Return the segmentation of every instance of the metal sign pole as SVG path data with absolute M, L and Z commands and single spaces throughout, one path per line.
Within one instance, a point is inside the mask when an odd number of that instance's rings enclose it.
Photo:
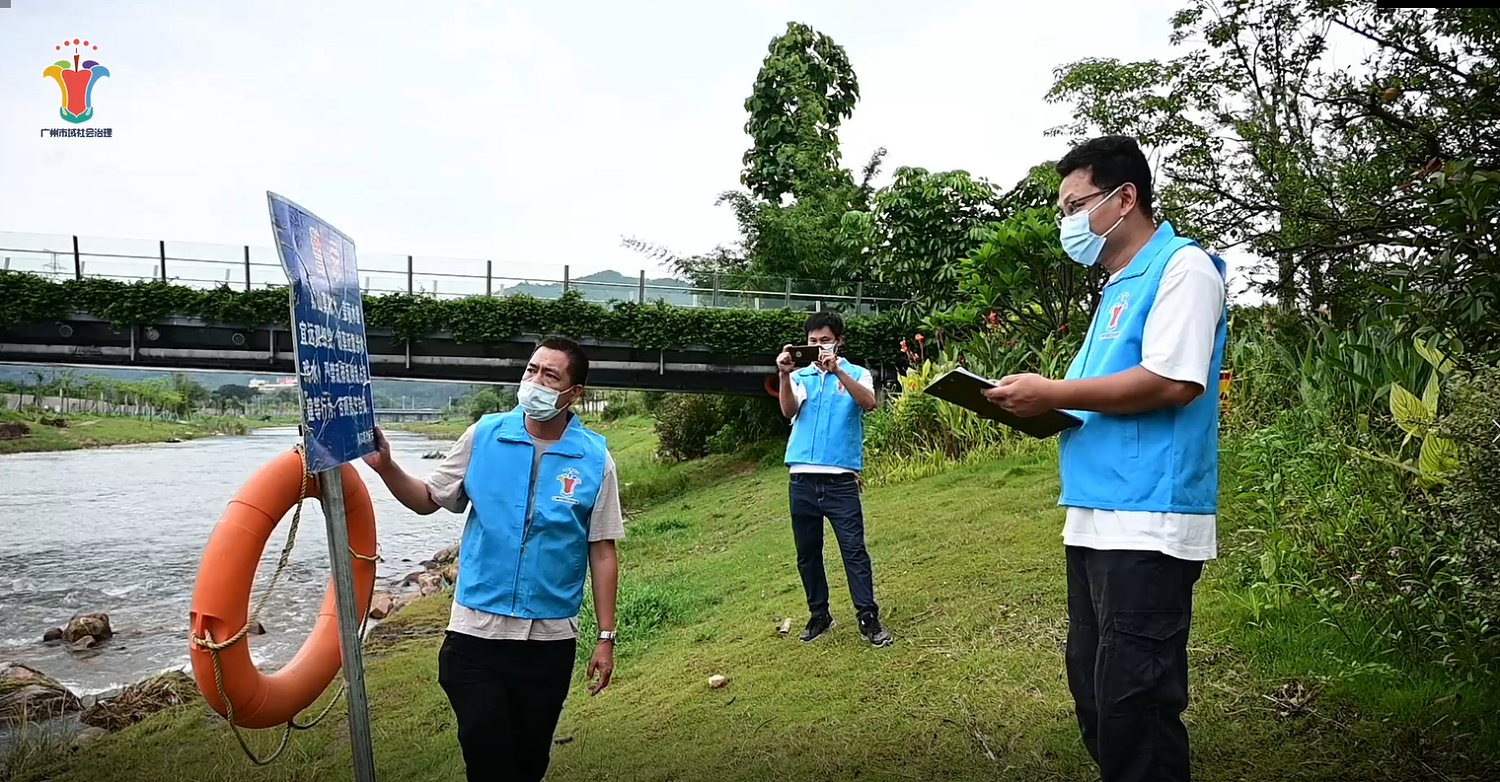
M 326 523 L 338 613 L 342 666 L 345 682 L 355 782 L 375 782 L 372 738 L 367 697 L 365 688 L 360 631 L 360 619 L 357 608 L 340 469 L 317 473 Z
M 353 242 L 324 221 L 281 196 L 267 192 L 278 252 L 291 284 L 290 295 L 292 334 L 302 406 L 304 446 L 308 470 L 316 472 L 325 516 L 340 639 L 341 665 L 345 683 L 353 769 L 356 782 L 376 782 L 368 702 L 365 687 L 360 632 L 363 616 L 357 603 L 341 473 L 342 466 L 375 451 L 373 404 L 356 254 Z

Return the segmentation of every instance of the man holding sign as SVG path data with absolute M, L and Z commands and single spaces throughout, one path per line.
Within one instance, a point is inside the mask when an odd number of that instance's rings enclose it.
M 592 573 L 593 601 L 599 632 L 586 672 L 594 695 L 608 686 L 612 675 L 618 568 L 615 543 L 624 533 L 615 468 L 603 437 L 586 428 L 569 409 L 583 394 L 590 364 L 579 345 L 569 339 L 545 339 L 529 360 L 518 393 L 518 407 L 507 413 L 486 415 L 465 432 L 426 480 L 409 475 L 396 464 L 384 437 L 377 429 L 378 452 L 365 459 L 401 503 L 419 514 L 470 509 L 460 544 L 458 581 L 446 636 L 439 655 L 439 680 L 454 710 L 469 780 L 541 781 L 549 765 L 553 734 L 566 698 L 573 670 L 586 571 Z
M 1027 373 L 1006 377 L 983 395 L 1005 410 L 1027 417 L 1058 409 L 1074 413 L 1083 423 L 1061 434 L 1059 454 L 1070 621 L 1066 657 L 1069 682 L 1084 743 L 1100 769 L 1103 782 L 1189 780 L 1189 738 L 1180 717 L 1188 702 L 1187 646 L 1193 589 L 1205 561 L 1216 556 L 1218 396 L 1203 392 L 1219 374 L 1226 334 L 1224 262 L 1154 219 L 1151 169 L 1134 139 L 1110 135 L 1073 148 L 1057 165 L 1062 249 L 1078 264 L 1102 266 L 1110 275 L 1082 347 L 1062 381 Z

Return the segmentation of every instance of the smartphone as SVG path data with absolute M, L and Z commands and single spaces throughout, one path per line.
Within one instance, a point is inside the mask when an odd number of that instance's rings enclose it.
M 820 347 L 815 345 L 792 346 L 788 351 L 795 365 L 809 365 L 815 361 L 820 353 Z

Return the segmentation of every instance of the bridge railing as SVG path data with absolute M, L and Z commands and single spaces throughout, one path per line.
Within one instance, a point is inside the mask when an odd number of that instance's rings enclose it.
M 526 294 L 539 298 L 556 298 L 566 291 L 577 290 L 589 301 L 662 301 L 675 306 L 703 308 L 791 309 L 801 311 L 835 310 L 846 313 L 872 314 L 901 304 L 900 299 L 865 296 L 861 284 L 791 278 L 715 275 L 707 286 L 675 278 L 651 278 L 644 269 L 632 276 L 611 270 L 578 276 L 570 264 L 530 264 L 484 260 L 359 252 L 361 286 L 367 294 L 410 293 L 449 298 Z M 161 280 L 192 287 L 229 286 L 246 290 L 287 284 L 275 248 L 168 241 L 0 232 L 0 269 L 31 272 L 55 279 L 105 278 L 125 281 Z

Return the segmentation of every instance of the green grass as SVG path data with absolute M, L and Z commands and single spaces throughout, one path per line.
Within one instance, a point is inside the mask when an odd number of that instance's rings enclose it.
M 0 440 L 0 454 L 72 450 L 94 447 L 151 443 L 193 439 L 221 434 L 243 434 L 253 429 L 270 426 L 296 425 L 295 419 L 262 420 L 236 417 L 201 416 L 182 423 L 160 420 L 155 421 L 129 417 L 74 414 L 58 416 L 0 410 L 0 421 L 17 421 L 27 424 L 31 434 L 18 439 Z M 42 423 L 42 419 L 66 421 L 67 427 L 59 427 Z
M 705 470 L 696 465 L 655 465 L 642 421 L 607 426 L 623 478 L 668 487 L 687 482 L 683 492 L 650 495 L 649 509 L 632 517 L 621 551 L 622 580 L 616 679 L 605 693 L 590 699 L 579 675 L 559 728 L 549 780 L 1092 780 L 1094 774 L 1077 736 L 1059 648 L 1065 633 L 1064 586 L 1054 461 L 1046 450 L 961 465 L 922 479 L 871 487 L 863 496 L 878 597 L 897 644 L 874 650 L 858 639 L 832 535 L 825 545 L 838 625 L 830 636 L 809 646 L 775 633 L 780 618 L 806 618 L 786 515 L 786 474 L 775 467 Z M 1262 614 L 1256 625 L 1211 564 L 1198 592 L 1191 649 L 1193 701 L 1187 713 L 1199 780 L 1482 780 L 1500 775 L 1500 694 L 1491 686 L 1450 682 L 1442 671 L 1371 667 L 1371 655 L 1301 611 Z M 289 755 L 266 769 L 250 766 L 226 726 L 198 703 L 164 713 L 56 764 L 16 778 L 85 782 L 108 768 L 111 780 L 350 780 L 347 729 L 340 709 L 322 727 L 295 735 Z M 452 714 L 436 681 L 436 652 L 448 607 L 445 598 L 416 603 L 379 628 L 367 659 L 377 769 L 382 780 L 463 780 Z M 722 690 L 707 687 L 714 673 L 729 677 Z M 271 735 L 251 737 L 268 750 Z

